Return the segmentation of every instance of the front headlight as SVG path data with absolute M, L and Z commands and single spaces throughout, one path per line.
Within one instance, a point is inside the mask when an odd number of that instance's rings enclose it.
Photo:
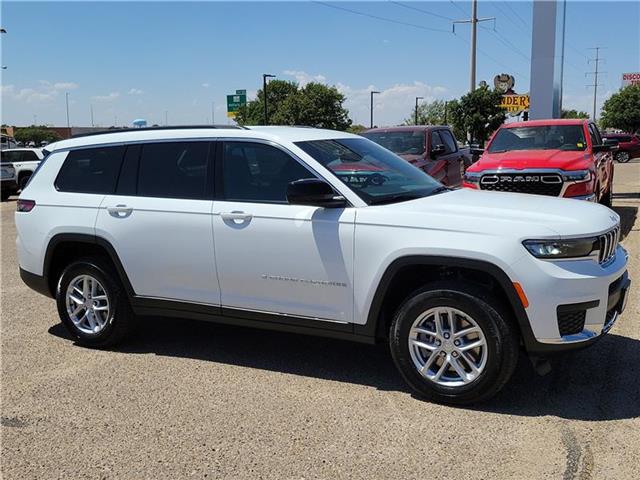
M 591 174 L 589 170 L 581 170 L 579 171 L 572 171 L 564 172 L 562 176 L 563 176 L 563 181 L 568 182 L 582 182 L 590 180 Z
M 599 251 L 599 243 L 597 237 L 582 238 L 563 240 L 527 240 L 523 242 L 524 247 L 533 255 L 538 258 L 545 259 L 560 259 L 589 257 L 593 253 Z
M 469 172 L 467 171 L 464 175 L 464 179 L 466 182 L 473 183 L 477 183 L 479 182 L 482 175 L 482 173 L 478 172 Z

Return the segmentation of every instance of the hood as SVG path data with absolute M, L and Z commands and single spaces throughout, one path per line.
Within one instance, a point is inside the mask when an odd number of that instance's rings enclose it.
M 588 169 L 591 164 L 590 160 L 591 156 L 587 152 L 581 151 L 545 150 L 523 150 L 519 151 L 511 151 L 500 153 L 492 153 L 486 152 L 481 156 L 480 160 L 471 166 L 468 170 L 472 172 L 478 172 L 487 170 L 510 169 L 514 169 L 519 170 L 537 168 L 544 168 L 568 170 L 581 170 Z
M 365 208 L 357 214 L 359 221 L 413 228 L 425 228 L 482 234 L 500 237 L 537 238 L 559 238 L 594 235 L 609 230 L 619 223 L 619 216 L 611 210 L 601 205 L 579 200 L 516 193 L 490 192 L 468 189 L 459 189 L 415 200 L 386 205 Z

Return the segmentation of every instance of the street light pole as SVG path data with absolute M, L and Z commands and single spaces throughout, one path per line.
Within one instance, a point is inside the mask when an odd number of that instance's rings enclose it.
M 67 128 L 70 129 L 69 109 L 69 92 L 67 92 L 65 93 L 66 103 L 66 110 L 67 124 Z
M 424 98 L 422 97 L 415 97 L 415 124 L 417 127 L 418 123 L 418 101 Z
M 268 116 L 268 110 L 267 89 L 267 78 L 275 78 L 275 75 L 269 74 L 262 74 L 263 78 L 263 87 L 264 109 L 264 115 L 265 125 L 269 125 Z
M 371 91 L 370 94 L 370 128 L 374 128 L 374 112 L 373 114 L 374 108 L 374 102 L 373 97 L 374 99 L 374 94 L 378 94 L 381 92 L 377 91 Z

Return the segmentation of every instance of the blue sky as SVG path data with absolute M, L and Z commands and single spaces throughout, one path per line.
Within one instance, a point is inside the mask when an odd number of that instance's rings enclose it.
M 328 2 L 333 8 L 318 2 L 75 2 L 2 2 L 1 23 L 8 33 L 2 35 L 2 99 L 2 122 L 17 125 L 36 123 L 66 125 L 65 92 L 69 92 L 71 124 L 89 126 L 91 105 L 96 125 L 130 124 L 134 118 L 145 118 L 151 123 L 163 124 L 166 110 L 169 124 L 210 123 L 212 105 L 215 101 L 215 122 L 226 123 L 225 97 L 237 89 L 247 89 L 251 97 L 260 86 L 262 72 L 304 83 L 315 79 L 338 87 L 348 97 L 346 104 L 355 123 L 369 124 L 369 90 L 380 90 L 375 109 L 377 124 L 396 124 L 409 115 L 416 96 L 446 99 L 458 97 L 468 89 L 469 26 L 458 26 L 453 36 L 450 21 L 470 15 L 470 2 L 448 0 L 443 2 Z M 591 90 L 586 88 L 590 47 L 602 45 L 608 74 L 601 79 L 601 100 L 619 88 L 621 72 L 640 71 L 640 2 L 569 2 L 567 6 L 565 85 L 564 107 L 591 111 Z M 497 2 L 479 1 L 479 17 L 497 17 L 495 33 L 491 21 L 479 29 L 478 79 L 491 82 L 496 73 L 514 73 L 518 92 L 529 91 L 532 2 Z M 347 8 L 370 16 L 347 12 Z

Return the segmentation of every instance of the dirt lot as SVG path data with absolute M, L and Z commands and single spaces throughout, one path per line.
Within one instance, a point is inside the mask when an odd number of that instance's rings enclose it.
M 453 408 L 426 403 L 410 396 L 385 349 L 338 341 L 186 321 L 146 319 L 136 337 L 116 351 L 98 351 L 76 347 L 59 324 L 53 301 L 28 290 L 19 279 L 15 252 L 14 200 L 1 204 L 2 478 L 277 478 L 491 478 L 636 479 L 640 477 L 640 310 L 640 162 L 616 166 L 615 209 L 622 217 L 623 243 L 631 255 L 630 274 L 635 283 L 626 312 L 609 335 L 592 348 L 556 360 L 552 374 L 539 378 L 523 360 L 510 384 L 491 402 L 474 408 Z

